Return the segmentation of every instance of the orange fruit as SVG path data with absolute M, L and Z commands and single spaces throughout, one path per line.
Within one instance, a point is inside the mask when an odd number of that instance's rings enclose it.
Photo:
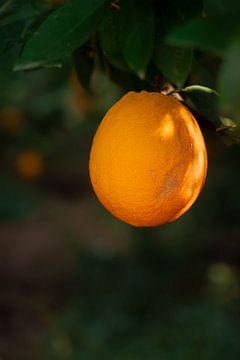
M 43 173 L 44 167 L 44 163 L 42 155 L 36 150 L 34 149 L 28 149 L 18 154 L 17 158 L 16 159 L 16 168 L 19 175 L 23 178 L 29 180 L 33 180 L 37 178 Z
M 201 190 L 205 180 L 207 168 L 207 155 L 205 143 L 200 129 L 195 119 L 189 110 L 174 98 L 159 93 L 143 91 L 139 93 L 130 92 L 121 98 L 107 113 L 97 129 L 91 149 L 89 169 L 91 181 L 96 194 L 101 203 L 116 217 L 134 226 L 155 226 L 175 220 L 188 210 L 196 200 Z

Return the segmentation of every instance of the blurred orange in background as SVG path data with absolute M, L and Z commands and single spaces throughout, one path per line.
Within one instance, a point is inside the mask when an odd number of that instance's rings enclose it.
M 18 154 L 15 161 L 17 173 L 23 178 L 27 180 L 34 180 L 38 178 L 43 173 L 44 169 L 44 161 L 41 153 L 38 151 L 34 149 L 29 149 L 24 151 L 23 151 Z
M 1 110 L 0 115 L 0 130 L 5 133 L 11 135 L 15 135 L 20 129 L 23 122 L 23 116 L 20 110 L 14 107 L 6 107 Z

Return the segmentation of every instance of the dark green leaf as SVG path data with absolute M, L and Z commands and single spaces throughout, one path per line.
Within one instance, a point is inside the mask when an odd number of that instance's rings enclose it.
M 163 43 L 159 42 L 158 43 L 155 50 L 154 61 L 157 67 L 162 74 L 169 80 L 176 85 L 180 87 L 184 84 L 188 76 L 191 69 L 192 62 L 192 58 L 193 54 L 191 49 L 186 49 L 177 47 L 173 47 Z
M 189 98 L 195 107 L 196 111 L 212 123 L 218 128 L 222 126 L 222 122 L 218 110 L 219 95 L 213 90 L 204 86 L 192 85 L 181 90 L 180 92 L 184 99 Z
M 219 56 L 224 56 L 226 49 L 231 38 L 233 34 L 230 30 L 225 28 L 224 26 L 221 28 L 212 22 L 206 19 L 200 18 L 195 18 L 186 23 L 181 26 L 176 28 L 167 38 L 169 43 L 174 45 L 186 47 L 192 47 L 201 50 L 210 52 Z
M 75 51 L 74 56 L 74 62 L 77 75 L 78 79 L 81 84 L 83 88 L 89 92 L 91 92 L 91 88 L 90 83 L 95 61 L 93 52 L 92 48 L 88 45 L 84 45 L 86 46 L 81 47 Z
M 231 113 L 232 115 L 236 116 L 236 120 L 240 123 L 240 38 L 234 41 L 228 50 L 226 56 L 226 60 L 221 69 L 219 79 L 219 90 L 221 94 L 222 102 L 223 106 L 226 111 Z
M 126 61 L 132 70 L 137 73 L 140 78 L 144 77 L 147 66 L 152 55 L 154 40 L 154 19 L 151 1 L 143 0 L 140 5 L 138 0 L 123 0 L 121 2 L 119 30 L 119 36 L 120 46 L 123 55 Z
M 203 5 L 201 0 L 194 0 L 196 1 L 188 0 L 182 0 L 180 3 L 179 0 L 169 0 L 167 1 L 162 1 L 156 2 L 155 7 L 157 25 L 156 28 L 156 32 L 158 37 L 162 38 L 170 31 L 175 27 L 198 15 L 202 12 Z
M 94 30 L 102 14 L 104 4 L 108 0 L 90 0 L 86 1 L 72 0 L 49 15 L 32 36 L 24 47 L 22 54 L 16 67 L 16 69 L 26 69 L 35 68 L 53 62 L 60 60 L 67 56 L 86 41 Z
M 10 1 L 8 2 L 6 1 L 5 11 L 1 12 L 1 8 L 0 7 L 1 24 L 4 25 L 14 24 L 16 22 L 23 20 L 25 20 L 36 17 L 42 14 L 42 13 L 46 12 L 46 7 L 43 2 L 38 2 L 38 4 L 34 5 L 29 2 L 29 0 L 16 0 L 14 1 Z
M 10 48 L 11 48 L 20 41 L 21 37 L 21 34 L 23 30 L 24 26 L 23 22 L 19 21 L 13 24 L 7 25 L 0 27 L 0 55 L 2 56 L 4 52 L 5 52 Z
M 239 23 L 240 6 L 240 1 L 238 0 L 230 0 L 232 1 L 226 0 L 204 0 L 204 11 L 206 12 L 207 16 L 210 16 L 214 18 L 220 18 L 225 20 L 229 18 L 231 22 L 237 18 Z
M 130 72 L 123 71 L 114 67 L 110 65 L 109 70 L 111 80 L 119 85 L 127 91 L 133 90 L 134 91 L 138 91 L 142 90 L 146 88 L 145 84 L 134 74 Z
M 119 12 L 112 8 L 110 8 L 104 17 L 100 25 L 98 32 L 98 36 L 101 48 L 104 54 L 110 63 L 116 67 L 122 70 L 128 69 L 128 67 L 121 52 L 118 40 L 119 30 Z
M 211 57 L 200 54 L 195 54 L 193 61 L 192 69 L 189 80 L 191 84 L 196 84 L 208 87 L 214 89 L 216 88 L 216 78 L 218 75 L 219 69 L 221 65 L 221 60 L 214 57 Z

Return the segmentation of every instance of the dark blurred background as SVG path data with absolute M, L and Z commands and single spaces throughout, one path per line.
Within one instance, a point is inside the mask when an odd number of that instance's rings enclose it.
M 12 82 L 7 94 L 8 98 L 0 112 L 1 144 L 0 200 L 0 257 L 0 275 L 1 281 L 0 304 L 0 349 L 3 359 L 35 359 L 40 352 L 40 359 L 212 359 L 238 359 L 240 355 L 239 300 L 240 263 L 239 192 L 240 179 L 238 170 L 239 148 L 235 145 L 228 146 L 212 128 L 203 127 L 209 155 L 209 168 L 206 184 L 196 204 L 177 221 L 152 229 L 133 228 L 115 219 L 102 208 L 91 190 L 88 174 L 88 158 L 90 145 L 97 125 L 107 108 L 122 95 L 122 90 L 107 79 L 100 71 L 96 71 L 94 79 L 97 94 L 92 98 L 82 89 L 73 71 L 69 69 L 64 75 L 62 71 L 42 70 L 20 76 Z
M 0 73 L 2 83 L 0 114 L 0 360 L 52 360 L 56 359 L 83 360 L 227 360 L 240 359 L 240 200 L 239 146 L 226 139 L 202 118 L 198 119 L 206 141 L 209 159 L 208 175 L 203 191 L 194 206 L 177 221 L 155 228 L 134 228 L 115 219 L 100 205 L 91 188 L 88 173 L 88 160 L 91 143 L 97 126 L 108 108 L 126 92 L 126 88 L 116 85 L 97 63 L 91 78 L 92 96 L 79 83 L 71 61 L 67 61 L 62 68 L 45 69 L 9 74 L 4 71 Z M 198 63 L 190 75 L 189 84 L 214 85 L 210 75 L 219 67 L 219 59 L 197 53 Z M 8 66 L 9 54 L 1 64 L 3 68 Z

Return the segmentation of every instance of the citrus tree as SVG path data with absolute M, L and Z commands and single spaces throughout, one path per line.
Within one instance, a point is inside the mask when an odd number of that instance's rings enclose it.
M 106 75 L 125 89 L 138 90 L 143 89 L 153 91 L 178 92 L 187 105 L 197 113 L 199 119 L 203 118 L 211 123 L 220 134 L 224 133 L 235 142 L 239 141 L 238 123 L 240 114 L 239 100 L 240 94 L 240 35 L 239 24 L 240 4 L 238 0 L 229 1 L 225 0 L 170 1 L 144 0 L 140 2 L 135 0 L 68 0 L 64 1 L 8 0 L 1 3 L 0 12 L 1 25 L 0 70 L 2 93 L 6 88 L 10 78 L 17 76 L 17 72 L 25 72 L 41 68 L 57 68 L 61 72 L 67 62 L 73 62 L 79 79 L 83 86 L 90 91 L 91 78 L 95 66 L 101 66 Z
M 100 125 L 91 153 L 90 176 L 96 193 L 104 205 L 117 217 L 132 225 L 151 226 L 175 220 L 193 204 L 203 185 L 206 175 L 207 155 L 200 128 L 204 128 L 211 167 L 202 200 L 186 217 L 169 225 L 147 229 L 137 229 L 109 220 L 97 212 L 85 227 L 90 229 L 85 236 L 84 224 L 93 208 L 84 200 L 84 209 L 73 216 L 84 230 L 75 235 L 88 244 L 95 237 L 94 253 L 79 251 L 72 242 L 75 238 L 67 224 L 72 214 L 61 213 L 60 222 L 52 221 L 51 210 L 56 211 L 55 203 L 46 214 L 55 227 L 59 226 L 59 237 L 71 246 L 75 271 L 68 276 L 56 270 L 60 241 L 51 259 L 46 253 L 26 265 L 24 248 L 17 254 L 22 245 L 18 227 L 5 239 L 14 252 L 2 250 L 1 274 L 5 277 L 4 265 L 10 253 L 18 264 L 9 267 L 15 273 L 22 262 L 27 273 L 35 273 L 33 291 L 39 299 L 32 306 L 41 314 L 45 334 L 43 353 L 39 352 L 39 359 L 142 359 L 193 360 L 236 359 L 240 358 L 239 339 L 239 200 L 239 177 L 236 172 L 239 147 L 230 145 L 240 143 L 240 97 L 240 0 L 1 0 L 0 7 L 0 222 L 21 219 L 41 206 L 50 193 L 72 198 L 84 196 L 89 189 L 88 165 L 90 145 L 97 126 L 108 108 L 117 101 Z M 14 304 L 18 299 L 6 277 L 5 282 L 11 296 L 2 296 L 0 303 L 5 327 L 14 330 L 10 298 L 20 315 L 13 335 L 20 334 L 18 345 L 23 343 L 21 335 L 28 326 L 30 301 Z M 116 185 L 115 179 L 108 178 L 114 160 L 114 174 L 119 175 L 125 164 L 118 161 L 119 154 L 135 160 L 134 143 L 137 133 L 140 148 L 145 157 L 144 165 L 152 179 L 150 183 L 142 164 L 135 162 L 144 186 L 142 191 L 137 178 L 128 173 L 114 190 L 114 198 L 109 191 L 109 183 Z M 141 194 L 141 206 L 145 198 L 153 200 L 153 193 L 166 176 L 175 190 L 167 200 L 168 188 L 163 186 L 163 192 L 158 194 L 159 205 L 164 204 L 164 215 L 155 207 L 153 216 L 138 206 L 129 207 L 131 198 L 122 198 L 130 184 L 134 185 L 134 200 Z M 126 255 L 99 251 L 102 239 L 112 237 L 114 250 L 116 232 L 120 241 L 130 238 L 135 242 Z M 161 134 L 173 142 L 160 148 L 157 141 L 147 149 L 149 133 L 159 136 L 153 117 L 148 113 L 161 115 Z M 148 109 L 137 132 L 136 118 L 125 117 L 119 122 L 118 110 L 130 111 L 133 105 L 139 118 Z M 107 159 L 109 148 L 103 145 L 112 141 L 116 126 L 121 129 L 123 142 L 118 139 Z M 50 310 L 42 310 L 42 284 L 50 301 Z M 9 356 L 14 357 L 13 349 L 28 351 L 31 346 L 15 346 L 11 344 Z M 45 229 L 40 233 L 41 221 L 37 231 L 43 249 Z M 35 323 L 29 332 L 30 342 L 35 339 Z M 31 239 L 23 245 L 35 244 L 34 233 L 29 231 Z M 17 286 L 25 292 L 27 281 L 21 288 L 18 284 L 21 275 L 17 274 Z M 55 285 L 48 265 L 57 275 Z M 190 122 L 193 126 L 190 138 L 187 128 Z M 39 286 L 36 280 L 41 272 L 43 279 Z M 136 221 L 136 208 L 142 212 Z M 96 183 L 104 171 L 103 182 Z M 42 258 L 51 260 L 46 267 Z M 97 229 L 101 221 L 105 231 Z M 17 353 L 15 357 L 30 358 Z M 151 161 L 158 165 L 150 169 Z M 18 240 L 11 242 L 11 234 Z M 170 118 L 165 116 L 169 108 Z M 164 166 L 158 166 L 159 159 Z M 111 122 L 105 127 L 108 118 Z

